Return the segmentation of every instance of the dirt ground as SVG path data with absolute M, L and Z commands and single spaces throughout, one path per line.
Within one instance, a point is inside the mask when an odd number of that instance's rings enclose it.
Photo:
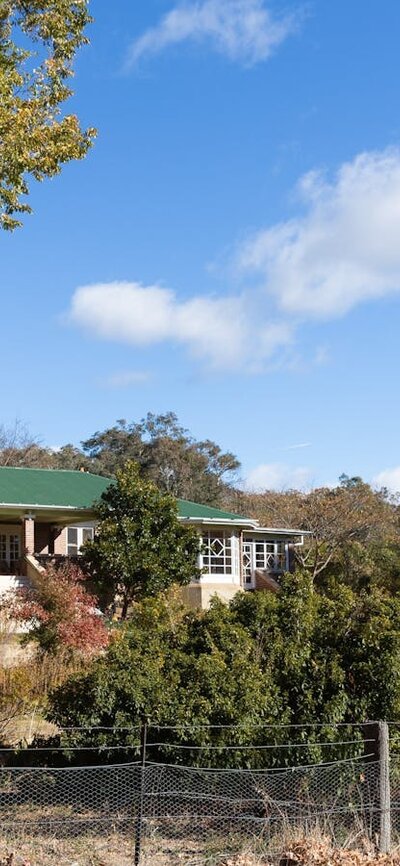
M 167 845 L 151 846 L 145 850 L 140 861 L 140 866 L 400 866 L 400 851 L 389 855 L 376 855 L 370 850 L 355 850 L 334 848 L 328 843 L 306 840 L 299 840 L 286 847 L 283 845 L 281 851 L 272 857 L 268 857 L 246 853 L 228 857 L 216 853 L 203 855 L 188 843 L 183 850 L 177 847 L 172 849 Z M 36 838 L 32 840 L 19 841 L 15 839 L 0 840 L 0 866 L 134 866 L 134 848 L 132 840 L 119 834 L 114 834 L 103 838 L 87 836 L 79 839 Z
M 32 840 L 19 840 L 10 838 L 0 843 L 0 866 L 133 866 L 133 846 L 131 841 L 119 835 L 100 838 L 85 837 L 78 839 L 36 838 Z

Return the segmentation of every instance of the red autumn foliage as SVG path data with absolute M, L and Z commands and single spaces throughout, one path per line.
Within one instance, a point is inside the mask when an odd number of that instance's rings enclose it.
M 36 640 L 40 647 L 46 650 L 55 651 L 62 648 L 79 651 L 85 654 L 93 654 L 108 645 L 108 632 L 98 607 L 97 598 L 88 591 L 85 586 L 86 576 L 75 563 L 68 563 L 59 568 L 51 566 L 38 575 L 33 588 L 19 590 L 11 601 L 9 615 L 18 622 L 26 624 L 29 628 L 29 640 Z

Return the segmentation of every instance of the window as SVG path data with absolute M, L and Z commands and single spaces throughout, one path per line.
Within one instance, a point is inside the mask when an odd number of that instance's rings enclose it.
M 262 542 L 256 542 L 254 546 L 255 554 L 255 568 L 263 570 L 275 570 L 275 544 L 272 542 L 260 541 Z
M 92 527 L 83 527 L 82 530 L 82 544 L 83 544 L 87 541 L 93 539 L 94 531 Z
M 78 529 L 74 527 L 68 527 L 67 532 L 67 556 L 78 556 Z
M 93 527 L 67 527 L 67 555 L 71 557 L 75 557 L 79 555 L 82 545 L 88 540 L 93 538 L 94 532 Z
M 221 531 L 208 531 L 203 536 L 203 564 L 207 574 L 226 575 L 238 574 L 239 570 L 238 543 L 238 538 L 230 533 L 226 533 Z
M 243 574 L 244 584 L 251 586 L 253 582 L 254 571 L 258 570 L 271 572 L 284 571 L 286 567 L 286 552 L 285 543 L 253 538 L 254 539 L 247 539 L 243 544 Z

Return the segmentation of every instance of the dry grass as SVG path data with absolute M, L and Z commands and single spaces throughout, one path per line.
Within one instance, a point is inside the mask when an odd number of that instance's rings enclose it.
M 55 656 L 48 654 L 40 654 L 30 648 L 22 662 L 18 656 L 15 665 L 0 665 L 0 738 L 4 744 L 13 746 L 21 742 L 30 743 L 35 736 L 50 736 L 57 731 L 56 727 L 45 722 L 42 716 L 49 692 L 55 688 L 62 685 L 68 677 L 83 670 L 84 660 L 59 653 Z
M 379 855 L 375 853 L 369 843 L 365 843 L 365 850 L 333 847 L 330 842 L 301 839 L 287 847 L 283 846 L 279 855 L 273 858 L 275 863 L 272 865 L 271 859 L 250 854 L 241 854 L 235 857 L 223 860 L 220 866 L 277 866 L 327 866 L 400 866 L 400 852 L 387 855 Z
M 206 854 L 199 851 L 196 845 L 186 840 L 183 847 L 176 844 L 171 848 L 170 842 L 159 839 L 159 845 L 144 846 L 140 866 L 400 866 L 400 852 L 389 855 L 375 855 L 366 843 L 365 850 L 332 847 L 329 842 L 306 839 L 299 839 L 286 847 L 284 843 L 274 856 L 256 855 L 249 852 L 227 857 L 222 854 Z M 19 840 L 15 838 L 0 839 L 0 866 L 132 866 L 134 860 L 133 839 L 129 835 L 116 832 L 104 836 L 86 835 L 79 838 L 62 839 L 50 836 Z
M 2 734 L 2 740 L 6 746 L 16 746 L 22 743 L 30 744 L 35 737 L 50 737 L 56 735 L 58 731 L 57 726 L 48 722 L 42 718 L 40 714 L 34 709 L 32 712 L 19 715 L 9 721 Z
M 112 834 L 105 838 L 92 837 L 84 837 L 77 839 L 38 838 L 34 840 L 15 840 L 9 839 L 4 842 L 0 841 L 0 866 L 133 866 L 133 846 L 131 840 L 118 834 Z

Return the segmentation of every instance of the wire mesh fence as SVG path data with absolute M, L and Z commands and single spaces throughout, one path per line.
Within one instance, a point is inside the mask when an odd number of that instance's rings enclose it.
M 100 866 L 129 866 L 133 863 L 139 806 L 139 793 L 143 777 L 141 765 L 136 763 L 81 767 L 0 767 L 0 858 L 14 854 L 33 866 Z
M 281 770 L 245 771 L 213 770 L 157 765 L 147 767 L 145 773 L 144 814 L 142 848 L 143 862 L 151 864 L 184 862 L 189 863 L 221 862 L 221 851 L 225 857 L 249 851 L 261 857 L 277 855 L 282 849 L 282 840 L 297 834 L 324 833 L 340 845 L 363 837 L 370 838 L 374 835 L 374 819 L 376 815 L 379 768 L 375 762 L 367 764 L 351 760 L 326 765 L 285 768 Z
M 80 768 L 2 768 L 0 775 L 0 817 L 1 835 L 9 846 L 30 843 L 31 852 L 46 839 L 70 841 L 73 849 L 77 839 L 86 838 L 92 847 L 115 846 L 115 859 L 121 846 L 125 849 L 128 862 L 145 864 L 222 863 L 225 857 L 247 851 L 266 856 L 277 853 L 283 837 L 295 831 L 328 833 L 338 844 L 373 835 L 377 804 L 379 769 L 375 762 L 365 765 L 358 760 L 332 764 L 270 771 L 218 770 L 151 764 L 142 767 L 140 763 Z
M 375 759 L 374 750 L 358 754 L 358 740 L 353 737 L 354 756 L 314 764 L 305 762 L 289 767 L 275 765 L 258 769 L 229 769 L 229 750 L 224 768 L 157 762 L 149 759 L 142 740 L 142 752 L 139 760 L 84 766 L 0 767 L 0 857 L 15 850 L 33 866 L 153 866 L 223 866 L 245 852 L 254 855 L 260 863 L 271 862 L 282 850 L 282 845 L 297 835 L 324 834 L 338 845 L 361 845 L 365 839 L 378 846 L 382 825 L 382 761 Z M 400 834 L 400 757 L 392 757 L 391 770 L 393 845 L 397 844 Z

